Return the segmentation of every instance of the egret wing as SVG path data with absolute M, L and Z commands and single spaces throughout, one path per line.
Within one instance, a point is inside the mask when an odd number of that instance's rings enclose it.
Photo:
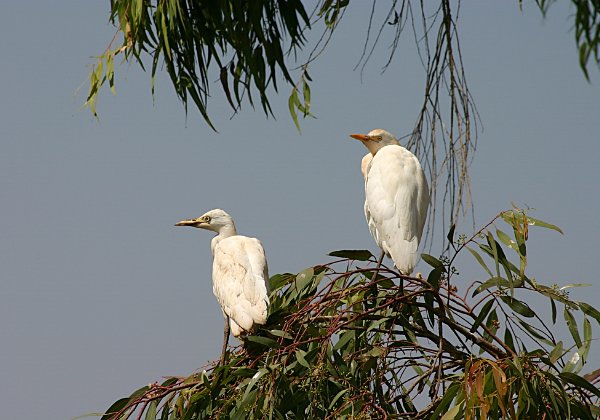
M 393 259 L 396 267 L 405 274 L 411 273 L 416 263 L 418 246 L 422 233 L 429 203 L 429 193 L 426 179 L 422 169 L 416 157 L 406 149 L 400 146 L 391 145 L 381 148 L 370 163 L 365 183 L 366 200 L 365 205 L 365 213 L 367 217 L 367 222 L 376 242 Z
M 243 330 L 247 331 L 251 330 L 254 324 L 265 324 L 267 316 L 268 299 L 267 288 L 267 265 L 264 250 L 258 239 L 237 235 L 221 240 L 215 248 L 213 264 L 213 291 L 225 314 Z M 232 323 L 232 334 L 238 335 L 243 331 L 236 331 L 236 326 Z

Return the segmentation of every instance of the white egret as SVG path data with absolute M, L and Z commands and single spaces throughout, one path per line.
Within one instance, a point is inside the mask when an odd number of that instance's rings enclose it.
M 230 215 L 221 209 L 214 209 L 195 219 L 183 220 L 179 222 L 174 226 L 189 226 L 213 231 L 219 233 L 211 240 L 211 249 L 213 257 L 212 277 L 213 291 L 222 310 L 225 320 L 224 339 L 220 363 L 224 363 L 230 330 L 233 335 L 237 337 L 243 333 L 251 331 L 255 325 L 262 325 L 266 323 L 269 302 L 268 273 L 267 263 L 263 246 L 258 239 L 244 236 L 237 234 L 234 222 Z
M 370 232 L 383 253 L 392 259 L 397 269 L 404 275 L 411 275 L 417 260 L 417 251 L 425 223 L 430 202 L 429 189 L 424 172 L 416 156 L 400 145 L 397 139 L 386 130 L 376 129 L 366 134 L 351 134 L 352 138 L 360 140 L 370 152 L 362 159 L 361 168 L 365 181 L 365 199 L 364 210 Z

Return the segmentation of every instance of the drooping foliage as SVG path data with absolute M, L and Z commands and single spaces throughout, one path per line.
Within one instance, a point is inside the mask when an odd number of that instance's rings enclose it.
M 477 112 L 469 88 L 461 51 L 459 32 L 459 12 L 463 6 L 460 1 L 440 0 L 436 2 L 405 0 L 365 3 L 346 0 L 319 0 L 311 3 L 300 0 L 110 0 L 110 21 L 117 27 L 115 35 L 90 72 L 90 86 L 86 103 L 95 116 L 98 93 L 106 83 L 115 92 L 115 63 L 120 57 L 150 71 L 153 91 L 157 71 L 166 70 L 176 93 L 186 108 L 191 103 L 214 130 L 208 106 L 215 89 L 220 90 L 236 113 L 246 101 L 253 107 L 259 103 L 266 115 L 272 115 L 271 98 L 284 87 L 289 89 L 288 108 L 296 127 L 300 130 L 299 117 L 310 117 L 312 104 L 310 65 L 324 53 L 348 8 L 356 4 L 368 11 L 364 18 L 365 41 L 362 49 L 358 49 L 355 69 L 363 70 L 374 63 L 373 53 L 383 42 L 389 55 L 386 63 L 375 63 L 385 71 L 392 68 L 403 33 L 413 37 L 419 55 L 412 58 L 423 63 L 423 95 L 415 110 L 415 124 L 407 130 L 409 138 L 407 145 L 420 159 L 429 175 L 432 199 L 436 202 L 438 188 L 445 204 L 440 210 L 444 223 L 453 224 L 471 209 L 469 166 L 477 141 L 478 125 Z M 575 8 L 574 29 L 581 67 L 587 79 L 590 61 L 600 64 L 600 4 L 593 0 L 571 0 Z M 554 0 L 536 0 L 537 7 L 545 14 Z M 401 94 L 405 78 L 399 73 L 398 85 L 390 88 Z M 433 206 L 428 228 L 433 229 L 436 211 Z
M 120 399 L 108 408 L 101 420 L 135 418 L 155 419 L 252 418 L 404 418 L 408 419 L 567 418 L 598 419 L 600 391 L 596 385 L 597 372 L 583 375 L 592 342 L 592 323 L 600 323 L 600 313 L 592 305 L 569 298 L 568 289 L 580 285 L 545 285 L 527 275 L 527 241 L 533 226 L 561 231 L 555 226 L 533 218 L 523 211 L 515 209 L 503 212 L 472 237 L 448 235 L 452 251 L 439 258 L 423 254 L 423 260 L 432 267 L 426 278 L 402 276 L 384 265 L 378 268 L 370 251 L 339 251 L 331 253 L 334 261 L 306 269 L 298 274 L 277 274 L 270 279 L 272 289 L 270 314 L 267 325 L 245 338 L 223 366 L 213 364 L 185 378 L 175 377 L 139 389 L 130 396 Z M 471 255 L 481 267 L 480 280 L 469 282 L 460 276 L 454 262 L 462 254 Z M 565 327 L 563 340 L 555 337 L 561 324 Z M 548 303 L 535 307 L 536 297 Z

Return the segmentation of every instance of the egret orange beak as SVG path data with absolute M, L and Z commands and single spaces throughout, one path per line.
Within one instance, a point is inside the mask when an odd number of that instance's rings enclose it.
M 351 137 L 358 140 L 363 141 L 367 141 L 369 140 L 369 136 L 368 135 L 360 134 L 350 134 L 350 138 Z
M 190 226 L 195 227 L 199 222 L 199 220 L 197 219 L 190 219 L 186 220 L 183 220 L 179 222 L 176 223 L 175 226 Z

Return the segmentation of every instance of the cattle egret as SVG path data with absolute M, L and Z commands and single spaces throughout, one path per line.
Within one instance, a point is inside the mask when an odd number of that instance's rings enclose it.
M 377 128 L 366 134 L 351 134 L 352 138 L 359 140 L 366 146 L 370 153 L 363 157 L 361 164 L 361 170 L 365 180 L 365 199 L 364 210 L 369 229 L 375 241 L 385 255 L 392 259 L 397 269 L 404 275 L 411 275 L 417 260 L 417 251 L 425 223 L 430 200 L 428 184 L 422 168 L 416 156 L 400 145 L 397 139 L 387 131 Z
M 195 219 L 178 221 L 175 226 L 189 226 L 213 231 L 218 234 L 211 240 L 211 249 L 213 257 L 212 278 L 213 290 L 225 318 L 224 339 L 220 363 L 224 363 L 230 330 L 233 335 L 237 337 L 243 333 L 251 331 L 255 325 L 262 325 L 266 323 L 269 302 L 268 293 L 268 268 L 264 250 L 260 240 L 237 234 L 234 222 L 230 215 L 221 209 L 214 209 Z

